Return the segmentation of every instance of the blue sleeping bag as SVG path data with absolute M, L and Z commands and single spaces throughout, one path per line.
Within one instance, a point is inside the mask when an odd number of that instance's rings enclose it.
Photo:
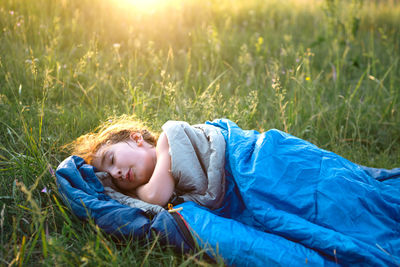
M 226 141 L 226 192 L 222 207 L 212 211 L 193 202 L 179 204 L 184 209 L 180 212 L 199 245 L 210 247 L 225 259 L 227 265 L 250 266 L 281 265 L 285 266 L 322 265 L 380 265 L 393 266 L 400 265 L 400 178 L 400 168 L 389 170 L 370 168 L 355 164 L 331 152 L 323 150 L 310 143 L 277 130 L 273 130 L 263 133 L 242 130 L 230 120 L 222 119 L 206 123 L 220 128 Z M 193 248 L 179 221 L 175 219 L 167 212 L 162 212 L 150 220 L 142 211 L 124 206 L 102 194 L 102 186 L 91 173 L 88 178 L 87 172 L 94 168 L 81 162 L 75 166 L 67 165 L 72 161 L 77 162 L 78 157 L 71 157 L 61 164 L 56 174 L 60 192 L 75 214 L 83 218 L 88 211 L 99 226 L 107 232 L 140 237 L 149 237 L 149 233 L 152 229 L 166 237 L 169 243 L 188 251 Z M 75 176 L 81 177 L 75 183 Z M 161 227 L 167 223 L 173 226 Z
M 56 172 L 56 177 L 58 189 L 64 201 L 71 209 L 76 216 L 83 220 L 89 219 L 93 219 L 96 224 L 107 233 L 118 239 L 123 240 L 129 238 L 134 238 L 142 240 L 150 240 L 154 237 L 154 233 L 158 234 L 162 244 L 173 244 L 178 251 L 183 252 L 189 252 L 194 250 L 194 246 L 193 239 L 181 218 L 178 216 L 169 214 L 166 210 L 157 214 L 151 214 L 142 210 L 143 209 L 129 207 L 119 203 L 105 194 L 103 186 L 96 176 L 94 167 L 85 163 L 82 158 L 75 156 L 70 156 L 59 165 Z

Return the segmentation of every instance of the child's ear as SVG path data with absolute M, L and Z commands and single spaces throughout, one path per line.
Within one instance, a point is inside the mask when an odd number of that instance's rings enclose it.
M 137 133 L 131 133 L 130 135 L 130 139 L 135 142 L 138 146 L 142 145 L 143 141 L 143 136 L 139 133 L 135 132 Z

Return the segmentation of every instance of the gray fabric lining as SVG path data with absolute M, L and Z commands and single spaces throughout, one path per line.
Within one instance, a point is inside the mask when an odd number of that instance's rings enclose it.
M 171 160 L 171 171 L 176 183 L 175 188 L 177 195 L 182 197 L 186 201 L 193 201 L 203 206 L 213 209 L 220 207 L 225 193 L 225 173 L 224 169 L 225 161 L 225 140 L 218 128 L 210 125 L 201 124 L 190 126 L 188 123 L 180 121 L 168 121 L 162 127 L 167 136 L 170 148 Z

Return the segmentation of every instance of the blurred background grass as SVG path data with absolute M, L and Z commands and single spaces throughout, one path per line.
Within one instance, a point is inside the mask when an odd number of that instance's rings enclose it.
M 357 163 L 377 167 L 393 168 L 400 166 L 400 67 L 400 5 L 399 1 L 335 0 L 257 0 L 185 1 L 95 0 L 1 0 L 0 5 L 0 185 L 1 265 L 28 265 L 32 263 L 48 265 L 154 265 L 206 264 L 192 257 L 177 255 L 155 243 L 144 244 L 134 241 L 121 245 L 114 242 L 91 223 L 82 223 L 68 211 L 58 197 L 54 179 L 49 169 L 54 168 L 68 155 L 59 148 L 111 116 L 134 114 L 157 132 L 166 120 L 172 119 L 198 123 L 226 116 L 243 128 L 262 131 L 272 128 L 281 129 L 341 155 Z M 46 187 L 47 193 L 41 192 Z

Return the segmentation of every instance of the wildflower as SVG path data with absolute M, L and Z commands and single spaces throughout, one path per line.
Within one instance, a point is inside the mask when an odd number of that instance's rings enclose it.
M 313 56 L 316 55 L 310 51 L 312 50 L 309 48 L 307 48 L 307 51 L 303 54 L 306 56 L 310 56 L 308 57 Z
M 53 169 L 49 163 L 48 168 L 48 169 L 51 175 L 54 176 L 55 176 L 55 173 Z
M 312 79 L 310 77 L 306 77 L 305 79 L 306 81 L 310 81 Z
M 260 52 L 263 44 L 264 42 L 263 36 L 262 38 L 260 35 L 260 38 L 259 36 L 255 45 L 257 53 L 258 52 Z
M 12 10 L 10 10 L 9 13 L 10 15 L 14 15 L 14 11 Z
M 121 45 L 118 43 L 114 43 L 113 45 L 114 49 L 119 49 Z
M 47 187 L 46 186 L 40 191 L 43 193 L 48 193 Z

